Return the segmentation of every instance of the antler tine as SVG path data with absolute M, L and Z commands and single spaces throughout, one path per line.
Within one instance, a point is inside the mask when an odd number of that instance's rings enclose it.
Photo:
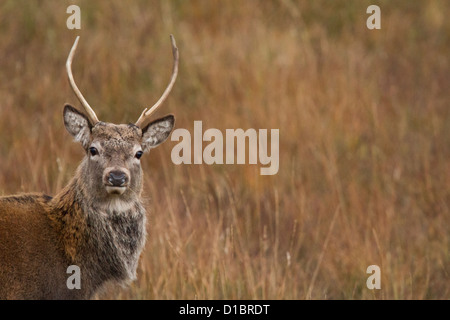
M 77 97 L 81 103 L 85 111 L 85 113 L 92 125 L 94 125 L 99 122 L 99 121 L 95 113 L 86 100 L 83 96 L 81 92 L 78 88 L 74 80 L 71 67 L 74 54 L 76 50 L 78 43 L 80 37 L 78 35 L 70 51 L 66 64 L 66 68 L 69 81 L 72 88 Z
M 173 69 L 171 78 L 169 84 L 160 98 L 150 109 L 145 108 L 141 115 L 135 124 L 139 127 L 143 128 L 149 118 L 162 104 L 168 96 L 174 84 L 177 77 L 179 56 L 178 49 L 176 45 L 175 39 L 173 35 L 170 35 L 171 42 L 172 46 L 172 51 L 174 59 Z

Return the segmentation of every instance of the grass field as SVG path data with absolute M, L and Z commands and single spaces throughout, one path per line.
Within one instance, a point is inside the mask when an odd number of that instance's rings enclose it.
M 170 140 L 144 158 L 146 207 L 149 213 L 148 238 L 138 271 L 138 280 L 128 288 L 111 288 L 98 298 L 115 299 L 450 299 L 450 39 L 449 0 L 411 1 L 292 1 L 163 1 L 76 1 L 81 8 L 82 30 L 66 29 L 67 7 L 72 1 L 47 1 L 3 0 L 0 4 L 0 195 L 34 191 L 55 195 L 71 178 L 84 153 L 65 130 L 61 114 L 65 102 L 80 106 L 66 79 L 64 61 L 77 34 L 81 37 L 73 67 L 76 82 L 101 120 L 117 123 L 135 122 L 145 106 L 153 105 L 169 81 L 172 63 L 169 34 L 174 34 L 180 51 L 180 70 L 176 85 L 159 115 L 175 113 L 178 127 L 193 131 L 194 120 L 203 120 L 203 129 L 280 129 L 280 167 L 277 175 L 260 176 L 260 165 L 173 165 L 170 151 L 178 143 Z M 381 7 L 381 30 L 366 29 L 366 8 L 372 3 Z M 369 290 L 366 285 L 368 265 L 381 267 L 381 290 Z

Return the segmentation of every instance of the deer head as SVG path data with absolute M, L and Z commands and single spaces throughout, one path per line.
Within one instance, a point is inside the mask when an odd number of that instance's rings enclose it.
M 63 114 L 65 127 L 68 131 L 84 148 L 86 155 L 80 168 L 82 176 L 86 177 L 86 188 L 91 197 L 99 200 L 106 199 L 116 196 L 131 197 L 135 194 L 139 194 L 141 189 L 142 173 L 140 162 L 141 156 L 146 152 L 158 146 L 168 138 L 174 126 L 175 119 L 172 114 L 150 122 L 150 117 L 165 101 L 173 86 L 177 77 L 179 56 L 174 37 L 171 35 L 172 50 L 174 61 L 172 74 L 169 84 L 160 99 L 149 109 L 145 108 L 138 120 L 133 124 L 115 124 L 99 121 L 95 113 L 81 93 L 74 80 L 71 68 L 73 58 L 79 39 L 77 37 L 69 54 L 66 65 L 68 77 L 71 87 L 82 105 L 84 112 L 79 111 L 70 105 L 65 105 Z

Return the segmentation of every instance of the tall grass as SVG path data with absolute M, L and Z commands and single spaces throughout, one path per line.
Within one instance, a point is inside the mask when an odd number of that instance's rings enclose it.
M 171 72 L 169 33 L 175 34 L 180 52 L 180 72 L 175 88 L 159 116 L 172 111 L 177 117 L 176 127 L 193 131 L 193 120 L 203 120 L 203 128 L 280 129 L 280 169 L 276 176 L 260 176 L 258 165 L 173 165 L 169 156 L 176 142 L 167 142 L 143 159 L 149 220 L 147 244 L 139 265 L 138 280 L 128 288 L 107 290 L 100 298 L 118 299 L 450 299 L 450 229 L 450 74 L 450 23 L 444 13 L 450 11 L 449 1 L 229 1 L 221 3 L 206 1 L 149 2 L 145 1 L 78 1 L 82 14 L 82 31 L 71 31 L 66 29 L 66 8 L 73 1 L 3 1 L 0 5 L 0 194 L 37 191 L 55 195 L 70 178 L 84 153 L 63 129 L 62 108 L 66 101 L 78 105 L 66 79 L 64 63 L 76 34 L 82 36 L 73 66 L 76 81 L 101 120 L 117 123 L 135 122 L 144 106 L 151 105 L 164 90 Z M 382 13 L 382 29 L 371 31 L 366 28 L 366 7 L 378 3 Z M 366 268 L 373 263 L 381 267 L 381 290 L 368 290 Z

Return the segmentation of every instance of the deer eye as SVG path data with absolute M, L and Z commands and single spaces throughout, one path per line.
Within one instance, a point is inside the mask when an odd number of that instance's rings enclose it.
M 143 153 L 142 151 L 138 151 L 135 156 L 138 160 L 139 159 L 142 157 Z
M 91 147 L 90 146 L 89 151 L 92 156 L 98 155 L 98 151 L 95 147 Z

